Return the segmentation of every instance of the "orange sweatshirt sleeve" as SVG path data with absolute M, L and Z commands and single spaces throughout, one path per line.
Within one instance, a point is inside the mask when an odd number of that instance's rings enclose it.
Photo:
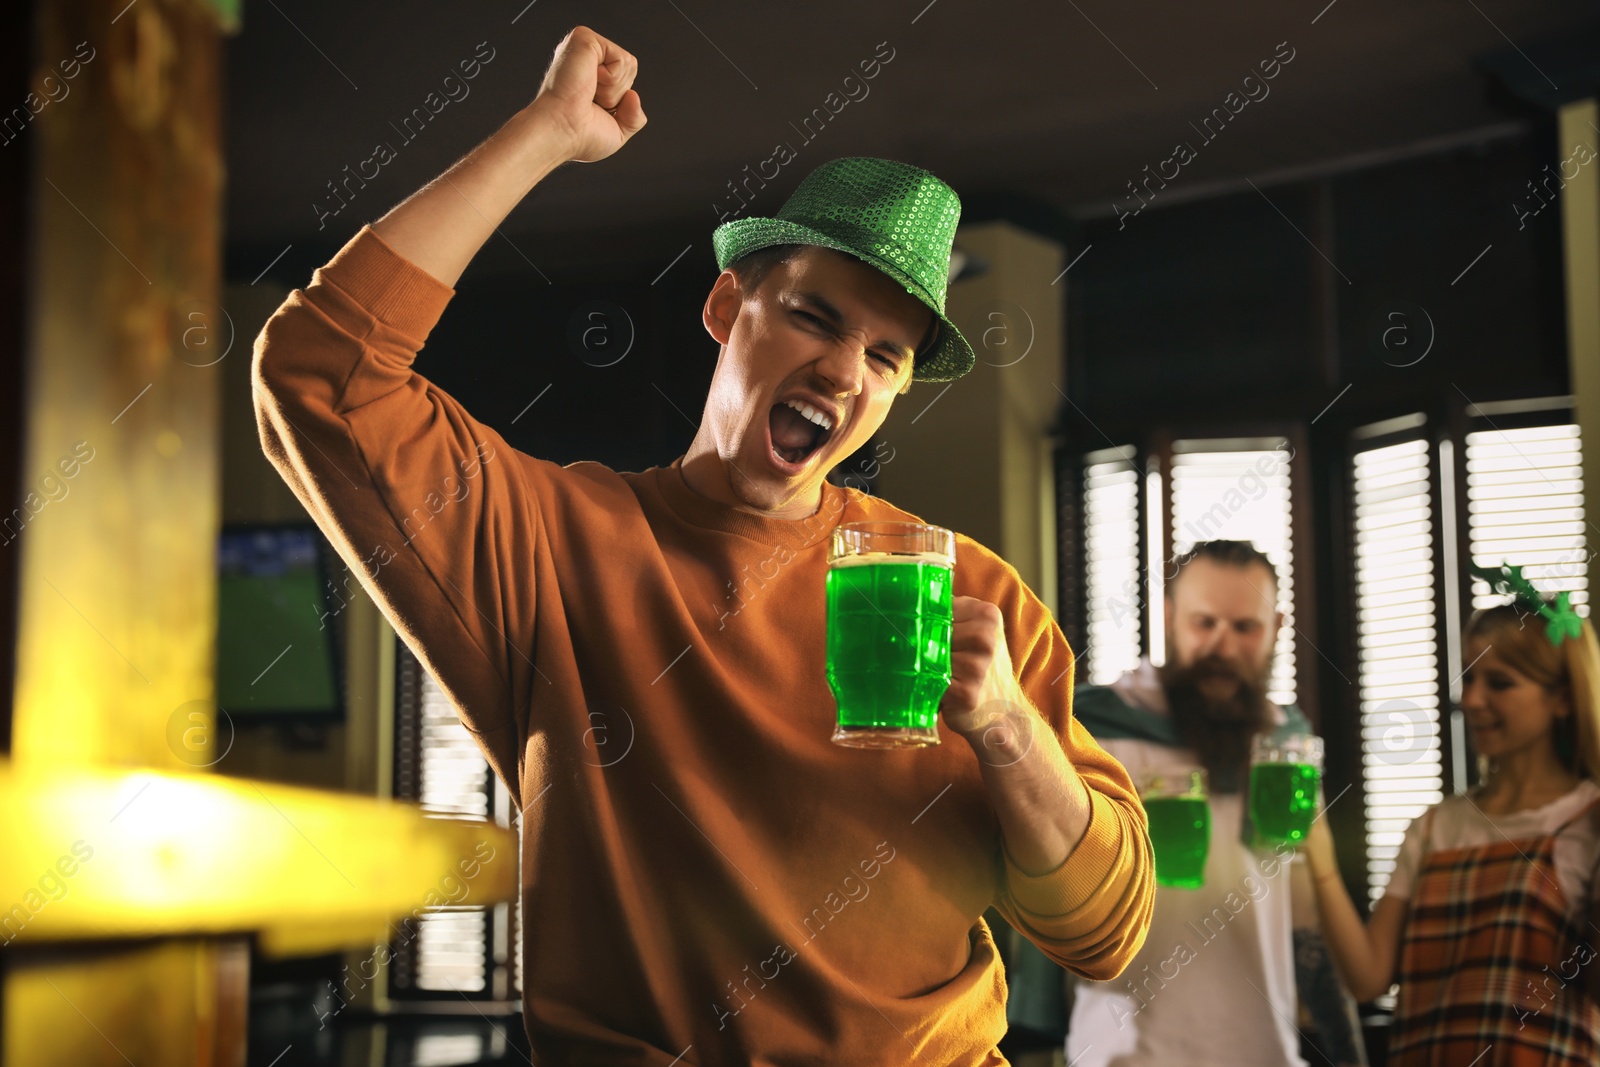
M 1050 732 L 1034 743 L 1057 739 L 1087 788 L 1092 812 L 1084 836 L 1059 868 L 1041 875 L 1029 875 L 1016 866 L 1002 842 L 998 862 L 1002 870 L 1001 889 L 995 905 L 1005 918 L 1056 963 L 1088 979 L 1106 981 L 1119 975 L 1145 942 L 1154 903 L 1154 860 L 1144 812 L 1125 767 L 1101 747 L 1071 713 L 1076 658 L 1048 609 L 1010 567 L 1005 565 L 1013 586 L 1000 606 L 1020 684 Z
M 534 557 L 544 551 L 544 533 L 524 457 L 413 369 L 413 362 L 454 291 L 394 251 L 365 226 L 302 289 L 293 291 L 256 337 L 252 365 L 253 401 L 263 450 L 341 556 L 448 696 L 516 796 L 519 758 L 536 667 L 532 659 L 535 615 Z

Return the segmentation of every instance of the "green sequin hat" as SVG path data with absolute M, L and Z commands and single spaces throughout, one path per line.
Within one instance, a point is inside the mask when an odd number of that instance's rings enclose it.
M 961 206 L 956 192 L 928 171 L 891 160 L 858 157 L 838 159 L 822 164 L 807 175 L 773 218 L 755 217 L 732 220 L 717 227 L 711 238 L 720 270 L 750 252 L 780 244 L 816 245 L 847 253 L 888 275 L 934 312 L 940 323 L 935 342 L 915 364 L 912 377 L 915 381 L 951 381 L 968 373 L 976 363 L 973 349 L 944 313 L 951 252 Z

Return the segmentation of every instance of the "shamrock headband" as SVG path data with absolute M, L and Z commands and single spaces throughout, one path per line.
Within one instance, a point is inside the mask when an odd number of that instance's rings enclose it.
M 1497 594 L 1513 596 L 1515 602 L 1530 610 L 1535 611 L 1547 620 L 1546 635 L 1552 645 L 1558 646 L 1568 637 L 1576 639 L 1580 634 L 1582 622 L 1570 604 L 1568 591 L 1560 592 L 1553 603 L 1545 599 L 1540 593 L 1521 573 L 1522 567 L 1504 563 L 1497 569 L 1471 566 L 1471 573 L 1487 582 Z

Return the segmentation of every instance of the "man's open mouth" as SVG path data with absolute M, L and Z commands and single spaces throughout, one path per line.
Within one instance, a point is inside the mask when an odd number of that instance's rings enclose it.
M 785 463 L 792 465 L 803 464 L 819 451 L 831 438 L 834 428 L 830 425 L 824 426 L 823 422 L 831 424 L 832 418 L 801 402 L 784 401 L 774 405 L 769 414 L 769 431 L 774 454 Z

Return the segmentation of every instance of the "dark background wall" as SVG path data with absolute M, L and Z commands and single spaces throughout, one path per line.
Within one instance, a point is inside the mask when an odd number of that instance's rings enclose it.
M 697 319 L 715 272 L 709 237 L 723 210 L 770 214 L 812 166 L 840 155 L 882 155 L 932 169 L 962 193 L 965 220 L 1005 217 L 1088 251 L 1061 287 L 1072 295 L 1069 383 L 1074 400 L 1113 421 L 1119 405 L 1146 419 L 1175 404 L 1192 414 L 1247 392 L 1313 413 L 1350 380 L 1352 409 L 1390 368 L 1353 359 L 1374 306 L 1405 298 L 1439 318 L 1439 356 L 1470 339 L 1486 352 L 1529 320 L 1493 312 L 1528 287 L 1555 291 L 1508 205 L 1549 156 L 1548 110 L 1524 99 L 1549 77 L 1570 93 L 1596 34 L 1592 6 L 1572 2 L 1480 12 L 1441 0 L 1382 9 L 1254 1 L 1222 10 L 1158 4 L 1096 12 L 1028 3 L 812 4 L 803 18 L 739 4 L 538 3 L 438 5 L 402 0 L 373 18 L 355 9 L 298 4 L 247 6 L 242 32 L 228 43 L 227 279 L 299 285 L 359 228 L 445 168 L 531 99 L 553 47 L 572 24 L 589 24 L 637 54 L 648 127 L 613 159 L 558 168 L 507 220 L 462 279 L 459 294 L 422 359 L 426 372 L 518 445 L 564 461 L 587 457 L 630 468 L 670 461 L 688 442 L 716 351 Z M 565 340 L 570 322 L 605 299 L 631 320 L 635 346 L 613 367 L 586 365 Z M 1109 213 L 1181 137 L 1201 145 L 1198 157 L 1120 232 Z M 448 104 L 409 141 L 395 127 L 464 58 L 489 52 L 465 98 Z M 1286 56 L 1263 98 L 1244 107 L 1211 144 L 1193 130 L 1274 56 Z M 379 140 L 399 145 L 398 155 L 331 217 L 314 209 Z M 797 158 L 741 208 L 729 189 L 783 139 L 797 147 Z M 807 141 L 797 126 L 854 72 L 866 95 L 840 109 Z M 1453 290 L 1448 281 L 1489 241 L 1497 247 Z M 1312 238 L 1351 281 L 1334 275 L 1294 228 Z M 859 64 L 878 53 L 894 55 L 863 82 Z M 1550 241 L 1555 222 L 1548 211 L 1533 222 Z M 630 330 L 620 318 L 604 332 L 621 340 Z M 1421 153 L 1388 167 L 1372 161 Z
M 1221 196 L 1162 210 L 1157 206 L 1125 222 L 1098 219 L 1083 226 L 1073 252 L 1090 249 L 1072 275 L 1068 389 L 1081 411 L 1115 435 L 1157 420 L 1196 422 L 1264 418 L 1313 418 L 1349 384 L 1328 416 L 1331 427 L 1371 419 L 1396 406 L 1417 405 L 1452 387 L 1545 396 L 1567 390 L 1559 221 L 1555 207 L 1527 220 L 1520 231 L 1513 205 L 1532 200 L 1526 187 L 1555 156 L 1552 128 L 1531 125 L 1525 133 L 1479 146 Z

